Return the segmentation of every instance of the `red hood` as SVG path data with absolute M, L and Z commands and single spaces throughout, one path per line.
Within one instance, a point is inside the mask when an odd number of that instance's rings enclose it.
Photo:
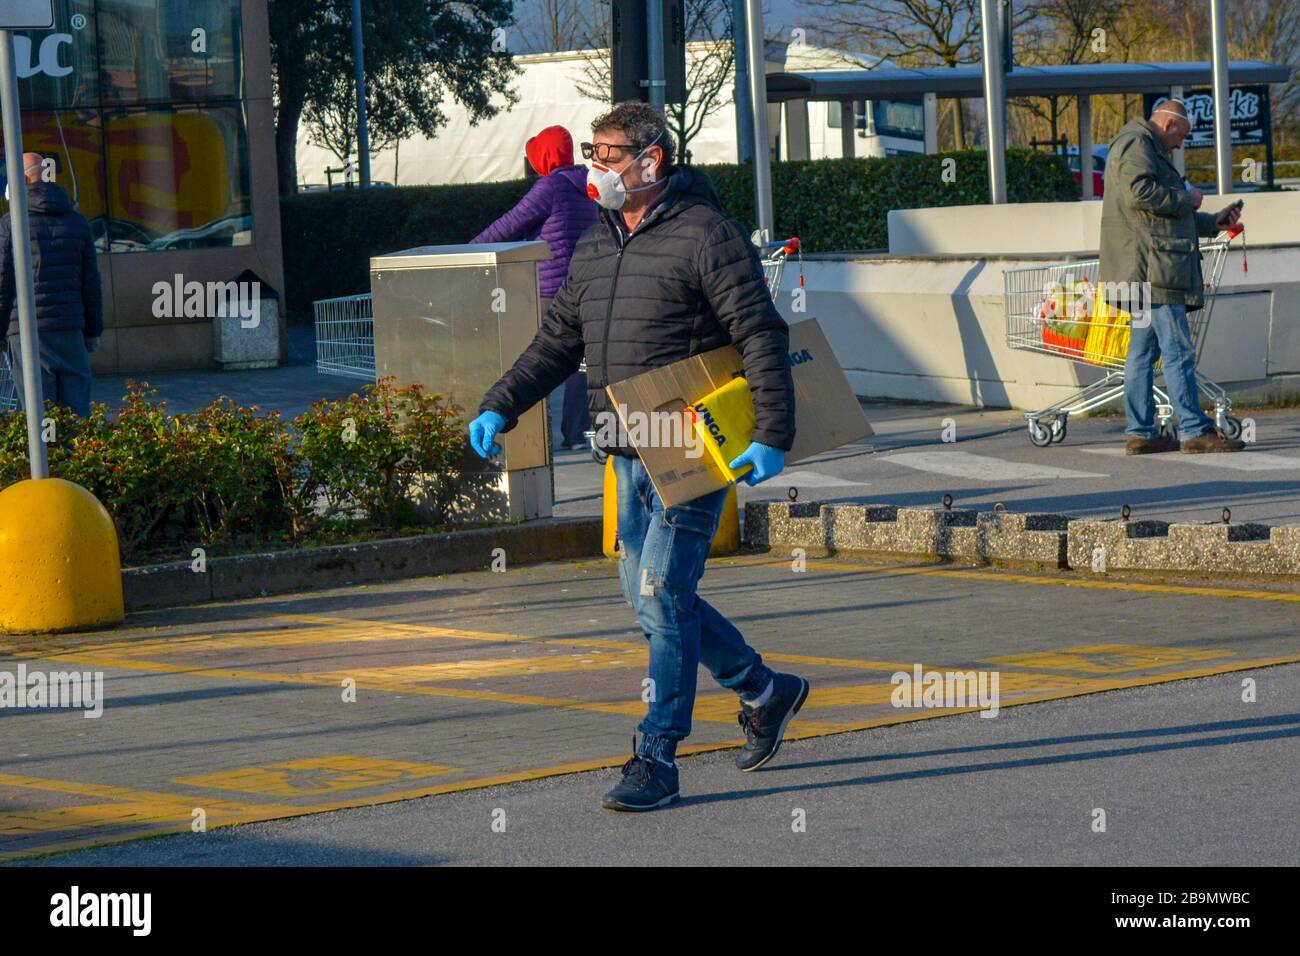
M 552 126 L 544 129 L 526 142 L 526 155 L 533 169 L 541 176 L 548 176 L 555 168 L 574 165 L 573 143 L 569 132 L 563 126 Z

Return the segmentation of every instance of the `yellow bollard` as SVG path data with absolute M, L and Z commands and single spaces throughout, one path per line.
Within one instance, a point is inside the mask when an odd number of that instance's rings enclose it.
M 616 557 L 615 542 L 617 535 L 617 480 L 612 455 L 605 463 L 603 483 L 603 504 L 602 549 L 605 557 Z M 733 485 L 729 490 L 719 524 L 711 545 L 710 554 L 714 556 L 734 553 L 740 549 L 740 533 L 738 515 L 738 502 L 736 489 Z
M 116 624 L 125 618 L 118 538 L 111 518 L 101 503 L 86 489 L 59 478 L 20 481 L 0 492 L 0 616 L 0 632 L 52 632 Z

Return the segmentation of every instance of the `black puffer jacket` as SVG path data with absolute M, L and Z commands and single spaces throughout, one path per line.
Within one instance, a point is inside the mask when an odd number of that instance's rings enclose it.
M 707 175 L 688 166 L 678 166 L 669 178 L 667 190 L 630 236 L 624 238 L 618 214 L 602 209 L 599 222 L 581 236 L 566 277 L 530 346 L 487 394 L 479 410 L 498 412 L 511 430 L 520 415 L 543 398 L 587 360 L 589 410 L 598 431 L 612 410 L 605 386 L 732 342 L 738 348 L 753 395 L 757 422 L 752 440 L 788 451 L 794 438 L 794 392 L 788 356 L 788 327 L 770 298 L 756 250 L 740 225 L 724 215 Z M 635 451 L 626 444 L 604 450 L 633 458 Z
M 39 332 L 76 331 L 88 338 L 101 336 L 103 329 L 102 290 L 91 229 L 85 217 L 73 210 L 67 192 L 56 184 L 41 182 L 27 186 L 34 281 L 35 309 Z M 0 255 L 4 256 L 0 270 L 0 340 L 6 332 L 17 334 L 17 322 L 11 216 L 7 214 L 0 221 Z

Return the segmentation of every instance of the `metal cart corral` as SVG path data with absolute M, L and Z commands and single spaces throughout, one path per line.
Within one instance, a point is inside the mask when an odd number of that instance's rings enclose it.
M 18 386 L 13 376 L 7 351 L 0 342 L 0 412 L 17 411 L 19 407 Z
M 1006 270 L 1004 277 L 1004 304 L 1009 348 L 1046 354 L 1107 369 L 1105 376 L 1058 403 L 1025 415 L 1031 442 L 1040 448 L 1065 440 L 1069 416 L 1089 412 L 1122 398 L 1124 391 L 1124 369 L 1131 318 L 1128 312 L 1106 305 L 1099 284 L 1099 259 Z M 1204 307 L 1187 313 L 1198 362 L 1230 243 L 1241 231 L 1236 227 L 1200 244 L 1205 295 Z M 1230 414 L 1231 402 L 1224 389 L 1197 370 L 1198 391 L 1213 404 L 1216 427 L 1229 438 L 1238 437 L 1242 423 Z M 1161 434 L 1173 435 L 1173 410 L 1166 391 L 1154 386 Z
M 376 380 L 374 343 L 373 302 L 371 293 L 317 301 L 313 303 L 316 339 L 316 365 L 319 373 L 358 379 L 371 382 Z

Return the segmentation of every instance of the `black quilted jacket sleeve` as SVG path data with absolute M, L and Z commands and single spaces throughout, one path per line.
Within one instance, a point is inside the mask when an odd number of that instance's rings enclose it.
M 702 288 L 715 315 L 742 356 L 745 377 L 751 386 L 756 416 L 753 440 L 786 451 L 792 447 L 795 431 L 795 403 L 793 382 L 789 362 L 789 329 L 771 299 L 756 249 L 734 221 L 726 218 L 720 220 L 701 247 L 698 267 Z

